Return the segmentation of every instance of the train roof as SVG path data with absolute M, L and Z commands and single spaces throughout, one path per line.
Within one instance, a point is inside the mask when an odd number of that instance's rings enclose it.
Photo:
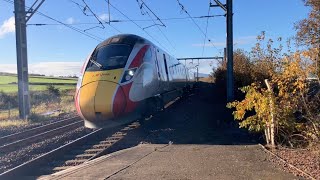
M 97 48 L 110 44 L 125 44 L 132 45 L 132 46 L 138 42 L 143 43 L 151 43 L 151 42 L 144 38 L 133 34 L 118 34 L 120 35 L 116 35 L 109 38 L 99 44 L 98 44 Z

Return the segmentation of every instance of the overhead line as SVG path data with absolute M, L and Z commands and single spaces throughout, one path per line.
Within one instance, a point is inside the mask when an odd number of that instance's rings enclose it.
M 207 38 L 207 34 L 208 26 L 209 18 L 207 18 L 206 23 L 206 27 L 204 40 L 203 44 L 202 53 L 202 57 L 204 55 L 204 51 L 205 43 Z M 209 0 L 209 6 L 207 16 L 209 16 L 211 7 L 210 8 L 211 0 Z
M 164 18 L 160 19 L 163 21 L 178 20 L 190 19 L 190 17 L 174 17 L 172 18 Z M 30 23 L 32 24 L 27 24 L 30 25 L 42 26 L 45 25 L 62 25 L 58 23 L 57 24 L 51 23 Z M 203 16 L 191 17 L 195 19 L 209 18 L 223 16 L 225 15 L 212 15 L 210 16 Z M 83 22 L 85 23 L 74 23 L 71 25 L 97 25 L 100 23 Z M 117 23 L 128 22 L 132 22 L 129 20 L 119 19 L 121 20 L 112 20 L 109 22 Z M 157 19 L 131 19 L 134 21 L 139 21 L 143 22 L 150 21 L 154 21 Z M 104 22 L 104 24 L 108 24 L 108 22 Z
M 62 22 L 45 14 L 38 11 L 36 13 L 42 16 L 52 20 L 71 29 L 80 33 L 88 37 L 96 40 L 101 42 L 103 39 L 95 35 L 85 32 L 82 30 L 74 27 L 68 24 Z M 2 0 L 9 3 L 14 4 L 14 2 L 10 0 Z M 25 6 L 28 8 L 30 7 Z
M 177 0 L 178 3 L 182 10 L 183 11 L 187 14 L 199 30 L 205 37 L 206 35 L 206 34 L 201 28 L 195 21 L 185 8 L 181 3 L 179 0 Z M 209 38 L 208 37 L 208 41 L 212 44 L 212 46 L 218 50 L 219 51 L 217 47 L 213 44 Z
M 110 3 L 109 3 L 111 7 L 112 7 L 117 11 L 124 16 L 130 21 L 133 23 L 143 31 L 150 37 L 155 41 L 163 48 L 167 51 L 168 51 L 162 44 L 149 33 L 145 30 L 139 25 L 134 21 L 131 19 L 121 11 L 113 5 Z M 105 0 L 107 2 L 108 4 L 107 0 Z
M 82 0 L 85 5 L 85 6 L 79 4 L 79 3 L 73 1 L 73 0 L 69 0 L 78 6 L 82 11 L 84 15 L 88 16 L 90 15 L 86 14 L 85 10 L 88 9 L 93 16 L 95 17 L 98 22 L 99 23 L 93 23 L 99 25 L 103 26 L 102 27 L 98 26 L 89 28 L 83 31 L 87 31 L 93 29 L 97 27 L 99 27 L 103 29 L 106 27 L 102 24 L 106 24 L 108 25 L 118 32 L 121 33 L 121 31 L 110 24 L 110 22 L 107 22 L 102 19 L 98 16 L 93 11 L 85 1 L 86 0 Z M 88 22 L 87 24 L 89 24 Z M 84 9 L 81 9 L 82 8 Z
M 169 43 L 176 52 L 176 48 L 175 47 L 169 39 L 159 27 L 160 26 L 156 26 L 157 28 L 160 32 L 165 38 Z M 147 13 L 149 16 L 151 18 L 149 13 L 147 11 Z M 154 23 L 156 22 L 154 21 L 153 21 Z
M 148 6 L 149 5 L 145 5 L 147 4 L 142 0 L 141 0 L 142 3 L 140 7 L 141 10 L 144 6 L 145 7 L 156 17 L 159 22 L 161 22 L 161 23 L 165 28 L 166 26 L 161 20 Z M 154 21 L 151 17 L 150 15 L 149 15 L 152 20 Z M 139 0 L 136 1 L 139 3 Z M 146 12 L 148 12 L 147 10 Z
M 147 6 L 143 0 L 140 0 L 144 3 L 142 4 L 141 4 L 140 8 L 144 8 L 143 7 L 144 4 L 146 8 L 147 7 L 148 10 L 152 12 L 152 14 L 165 26 L 163 27 L 167 27 L 165 25 L 155 13 Z M 160 32 L 165 38 L 167 40 L 174 50 L 175 52 L 176 50 L 176 49 L 174 45 L 173 44 L 169 39 L 159 27 L 159 26 L 156 25 L 157 28 Z M 154 19 L 152 19 L 152 18 L 148 11 L 146 11 L 147 14 L 153 22 L 155 25 L 156 23 Z M 139 2 L 138 0 L 136 1 Z

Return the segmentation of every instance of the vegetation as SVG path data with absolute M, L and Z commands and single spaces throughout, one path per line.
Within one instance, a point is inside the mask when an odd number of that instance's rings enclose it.
M 311 7 L 311 11 L 308 18 L 302 20 L 295 25 L 298 34 L 295 38 L 300 50 L 292 50 L 290 40 L 287 41 L 287 51 L 283 50 L 282 39 L 280 38 L 275 41 L 271 39 L 267 40 L 264 32 L 257 38 L 257 42 L 254 48 L 248 53 L 238 50 L 234 52 L 234 62 L 235 84 L 237 99 L 226 106 L 233 109 L 234 120 L 238 120 L 240 126 L 256 132 L 264 132 L 266 143 L 282 145 L 293 147 L 304 147 L 310 145 L 319 145 L 320 141 L 320 83 L 319 79 L 320 73 L 320 3 L 316 0 L 306 0 L 305 5 Z M 214 75 L 217 85 L 225 85 L 226 66 L 222 63 L 220 67 L 214 71 Z M 309 79 L 310 75 L 317 78 Z M 245 95 L 240 95 L 241 91 Z
M 29 82 L 30 86 L 29 87 L 30 91 L 45 91 L 47 86 L 51 84 L 58 88 L 62 90 L 65 89 L 74 89 L 77 79 L 75 78 L 58 78 L 54 77 L 38 76 L 29 76 Z M 17 75 L 7 74 L 5 75 L 0 75 L 0 91 L 2 91 L 8 93 L 14 93 L 18 91 L 17 79 Z
M 29 121 L 25 120 L 1 120 L 0 123 L 0 127 L 2 128 L 11 127 L 15 126 L 16 127 L 24 126 L 29 124 Z
M 29 82 L 31 110 L 31 114 L 29 117 L 29 121 L 24 121 L 18 120 L 19 113 L 18 108 L 18 97 L 17 76 L 13 74 L 0 73 L 0 127 L 14 126 L 18 126 L 25 125 L 30 122 L 36 122 L 46 120 L 48 119 L 46 113 L 50 114 L 50 116 L 57 116 L 61 113 L 66 112 L 72 112 L 75 110 L 73 104 L 73 97 L 75 88 L 76 80 L 75 78 L 71 78 L 51 77 L 36 75 L 29 75 Z M 53 113 L 48 113 L 50 111 Z

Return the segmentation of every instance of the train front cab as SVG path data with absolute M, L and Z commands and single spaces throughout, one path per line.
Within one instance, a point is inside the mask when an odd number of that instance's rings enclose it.
M 83 73 L 82 79 L 79 82 L 79 87 L 77 88 L 76 101 L 77 111 L 85 120 L 85 127 L 96 128 L 101 126 L 105 126 L 106 122 L 104 121 L 108 120 L 107 124 L 111 126 L 118 125 L 117 121 L 113 121 L 113 119 L 124 111 L 126 107 L 126 96 L 119 84 L 119 82 L 130 80 L 131 76 L 133 76 L 132 71 L 124 71 L 128 58 L 132 50 L 132 46 L 124 44 L 109 44 L 95 49 L 88 61 Z

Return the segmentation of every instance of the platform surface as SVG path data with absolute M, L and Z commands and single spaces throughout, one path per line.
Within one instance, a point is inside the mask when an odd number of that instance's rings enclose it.
M 142 144 L 135 147 L 119 151 L 99 158 L 79 166 L 75 167 L 47 176 L 40 179 L 296 179 L 298 178 L 275 167 L 273 167 L 271 163 L 267 161 L 267 155 L 259 145 L 192 145 L 156 144 Z

